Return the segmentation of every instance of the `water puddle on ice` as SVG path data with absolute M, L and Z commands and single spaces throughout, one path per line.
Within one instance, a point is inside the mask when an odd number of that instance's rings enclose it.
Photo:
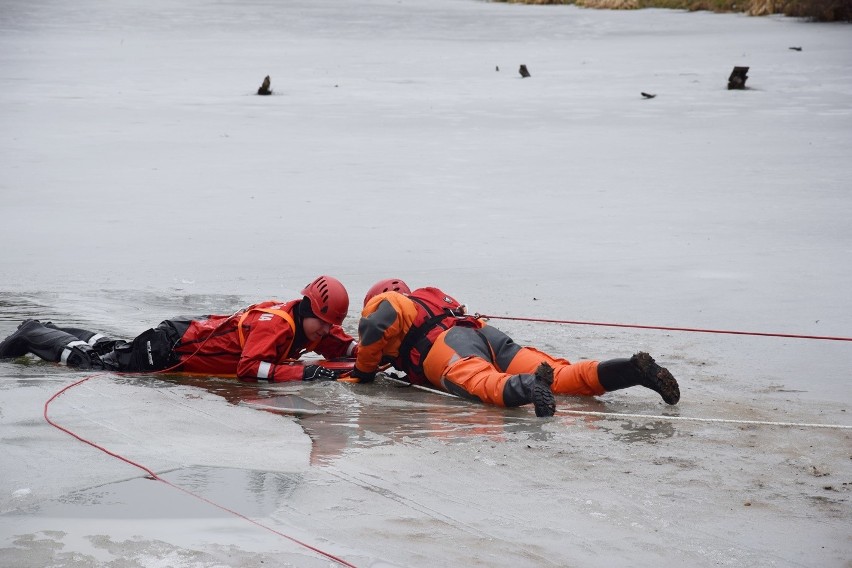
M 296 419 L 312 440 L 311 464 L 329 463 L 346 452 L 377 446 L 416 443 L 421 440 L 436 439 L 448 444 L 463 443 L 479 436 L 497 442 L 511 438 L 544 441 L 552 435 L 545 427 L 547 422 L 536 418 L 530 407 L 511 409 L 497 408 L 379 380 L 372 384 L 364 385 L 341 383 L 300 383 L 257 386 L 226 379 L 175 376 L 162 379 L 169 382 L 202 388 L 223 398 L 230 404 L 250 404 L 254 407 Z
M 636 423 L 628 420 L 613 428 L 613 437 L 615 440 L 625 442 L 630 444 L 639 443 L 653 444 L 676 435 L 676 429 L 673 423 L 658 421 Z M 615 429 L 619 427 L 621 431 Z
M 220 509 L 150 478 L 143 477 L 74 491 L 59 498 L 42 503 L 33 511 L 27 511 L 32 515 L 55 518 L 132 519 L 206 518 L 229 515 Z M 235 509 L 248 516 L 266 516 L 278 509 L 281 500 L 286 498 L 299 483 L 300 476 L 293 474 L 222 468 L 192 467 L 159 474 L 163 479 L 227 508 Z

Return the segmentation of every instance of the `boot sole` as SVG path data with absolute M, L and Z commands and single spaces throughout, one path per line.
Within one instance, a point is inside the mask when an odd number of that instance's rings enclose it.
M 666 404 L 675 405 L 679 402 L 680 396 L 679 386 L 676 380 L 670 372 L 665 368 L 658 365 L 648 353 L 640 352 L 635 355 L 635 361 L 643 375 L 643 385 L 659 393 Z
M 536 416 L 541 417 L 549 417 L 555 415 L 555 398 L 551 389 L 553 381 L 553 368 L 543 361 L 535 371 L 535 381 L 533 389 L 533 402 L 535 409 Z

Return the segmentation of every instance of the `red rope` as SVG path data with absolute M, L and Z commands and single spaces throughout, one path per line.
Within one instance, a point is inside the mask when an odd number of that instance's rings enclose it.
M 792 334 L 738 331 L 710 329 L 657 326 L 630 324 L 608 323 L 550 319 L 517 317 L 486 315 L 479 315 L 479 317 L 487 319 L 498 319 L 520 321 L 566 324 L 600 326 L 628 328 L 694 332 L 724 334 L 775 337 L 803 339 L 811 339 L 841 341 L 852 341 L 852 337 L 823 336 Z
M 82 442 L 91 446 L 96 449 L 146 472 L 151 479 L 162 482 L 171 487 L 179 490 L 193 497 L 231 514 L 281 537 L 285 538 L 343 566 L 351 568 L 355 568 L 355 566 L 340 558 L 252 519 L 242 514 L 210 500 L 200 495 L 174 484 L 159 476 L 147 467 L 109 450 L 83 437 L 51 420 L 48 414 L 48 409 L 51 402 L 68 390 L 81 384 L 102 373 L 96 373 L 64 387 L 53 395 L 45 402 L 43 414 L 45 419 L 49 424 Z

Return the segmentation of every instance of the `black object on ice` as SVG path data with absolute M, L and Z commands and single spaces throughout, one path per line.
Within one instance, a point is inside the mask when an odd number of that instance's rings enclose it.
M 519 70 L 520 75 L 524 78 L 529 77 L 531 76 L 525 64 L 521 64 Z
M 270 95 L 272 92 L 270 88 L 270 78 L 267 74 L 262 84 L 258 89 L 257 94 L 260 95 Z
M 680 398 L 679 386 L 676 380 L 666 368 L 659 366 L 651 356 L 646 352 L 641 352 L 634 354 L 629 361 L 638 369 L 642 376 L 641 385 L 655 391 L 661 395 L 665 403 L 671 405 L 676 405 Z
M 641 94 L 644 98 L 649 99 L 656 97 L 656 94 L 647 93 L 645 92 L 641 92 Z
M 790 50 L 798 51 L 800 52 L 802 51 L 802 47 L 798 46 L 800 47 L 789 47 Z
M 536 416 L 541 417 L 549 417 L 554 415 L 555 411 L 555 398 L 551 389 L 553 381 L 553 369 L 547 362 L 542 362 L 536 370 L 533 388 L 533 402 L 535 409 Z
M 81 341 L 69 341 L 77 338 L 54 327 L 49 327 L 38 320 L 28 319 L 21 323 L 16 331 L 0 343 L 0 359 L 19 357 L 31 353 L 46 360 L 56 362 L 61 361 L 69 366 L 84 369 L 104 369 L 104 364 L 100 357 L 93 347 Z
M 629 359 L 624 358 L 612 359 L 599 362 L 597 370 L 600 385 L 607 392 L 618 390 L 640 385 L 657 392 L 667 404 L 673 405 L 677 404 L 680 398 L 679 386 L 676 380 L 666 368 L 662 367 L 646 352 L 638 352 Z
M 747 74 L 750 68 L 748 67 L 735 66 L 728 80 L 728 90 L 739 89 L 745 89 L 745 85 L 747 78 Z

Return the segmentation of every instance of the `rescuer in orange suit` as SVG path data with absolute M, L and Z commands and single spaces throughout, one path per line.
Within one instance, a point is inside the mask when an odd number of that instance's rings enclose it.
M 648 353 L 641 352 L 627 358 L 603 361 L 583 360 L 572 364 L 567 360 L 554 357 L 531 347 L 521 347 L 503 332 L 466 313 L 457 301 L 437 288 L 423 288 L 411 291 L 404 281 L 388 279 L 376 283 L 367 293 L 359 326 L 359 347 L 352 377 L 362 382 L 372 381 L 381 363 L 389 363 L 405 373 L 412 383 L 433 385 L 456 395 L 499 406 L 512 407 L 533 403 L 537 416 L 552 416 L 555 411 L 554 394 L 593 396 L 633 386 L 643 386 L 658 392 L 667 404 L 675 405 L 680 399 L 679 385 L 669 371 L 658 365 Z
M 204 373 L 214 375 L 235 375 L 242 381 L 258 381 L 335 380 L 342 371 L 319 366 L 298 364 L 294 361 L 307 352 L 315 352 L 326 358 L 354 357 L 357 352 L 357 342 L 339 327 L 348 312 L 349 296 L 341 282 L 331 276 L 319 276 L 301 291 L 303 297 L 288 302 L 268 301 L 255 304 L 230 315 L 209 315 L 193 318 L 178 318 L 166 320 L 130 341 L 110 339 L 90 331 L 74 328 L 62 328 L 28 319 L 20 325 L 17 331 L 0 343 L 0 358 L 16 357 L 31 353 L 49 361 L 60 362 L 72 367 L 130 372 L 156 371 L 169 368 L 177 372 Z

